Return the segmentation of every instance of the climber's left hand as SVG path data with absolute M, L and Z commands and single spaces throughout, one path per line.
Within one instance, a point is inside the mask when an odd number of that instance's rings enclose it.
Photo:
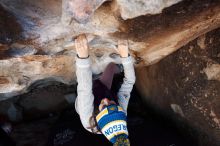
M 129 55 L 128 42 L 127 40 L 119 40 L 118 43 L 118 51 L 121 57 L 124 58 L 128 57 Z
M 87 58 L 89 55 L 89 49 L 87 40 L 86 35 L 82 34 L 78 36 L 75 40 L 75 46 L 78 57 L 83 58 Z

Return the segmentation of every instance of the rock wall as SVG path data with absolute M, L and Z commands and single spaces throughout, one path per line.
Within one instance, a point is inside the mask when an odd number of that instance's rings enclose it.
M 162 12 L 163 8 L 169 7 L 170 6 L 181 1 L 182 0 L 147 0 L 149 1 L 141 0 L 116 0 L 114 4 L 114 9 L 117 11 L 119 11 L 121 17 L 125 20 L 127 19 L 131 19 L 142 15 L 151 14 L 157 14 Z
M 67 0 L 62 1 L 52 0 L 47 1 L 43 0 L 31 2 L 27 0 L 18 1 L 16 0 L 0 0 L 0 3 L 4 9 L 1 10 L 1 18 L 5 18 L 0 23 L 1 30 L 0 51 L 0 66 L 1 70 L 0 75 L 1 84 L 0 88 L 1 100 L 26 92 L 29 86 L 37 81 L 49 78 L 67 84 L 73 84 L 75 80 L 75 75 L 74 59 L 75 55 L 74 41 L 74 37 L 81 33 L 86 33 L 91 51 L 90 55 L 93 61 L 92 69 L 94 74 L 102 72 L 106 65 L 110 62 L 121 63 L 116 51 L 118 39 L 128 39 L 132 55 L 135 59 L 136 66 L 145 66 L 156 63 L 166 56 L 170 54 L 197 37 L 220 26 L 220 7 L 219 1 L 214 1 L 206 0 L 202 2 L 196 0 L 192 1 L 184 1 L 177 4 L 166 9 L 162 13 L 155 15 L 148 15 L 160 12 L 158 10 L 180 1 L 130 1 L 89 1 Z M 124 12 L 118 10 L 129 5 L 129 10 L 133 9 L 135 10 L 141 6 L 145 13 L 135 14 L 140 17 L 123 20 Z M 122 5 L 122 2 L 127 2 L 127 5 Z M 13 25 L 8 25 L 11 21 Z M 74 7 L 82 9 L 73 9 Z
M 184 121 L 190 125 L 198 131 L 197 136 L 201 146 L 211 145 L 214 146 L 219 144 L 219 114 L 219 98 L 220 94 L 219 87 L 219 38 L 220 14 L 220 2 L 217 0 L 185 0 L 180 2 L 180 0 L 132 0 L 116 0 L 112 1 L 106 0 L 40 0 L 36 1 L 22 0 L 0 0 L 0 101 L 7 100 L 0 103 L 0 113 L 6 113 L 10 120 L 15 121 L 19 121 L 35 112 L 42 114 L 47 114 L 53 111 L 60 110 L 65 107 L 74 100 L 73 91 L 63 93 L 62 88 L 56 91 L 56 97 L 45 100 L 46 96 L 40 96 L 40 89 L 43 94 L 53 97 L 54 93 L 50 93 L 42 88 L 36 90 L 33 96 L 32 89 L 36 87 L 36 83 L 45 86 L 51 83 L 57 82 L 67 84 L 61 86 L 71 85 L 75 85 L 75 58 L 74 37 L 82 33 L 86 33 L 90 48 L 90 55 L 92 59 L 92 69 L 94 74 L 100 74 L 109 62 L 121 63 L 116 49 L 118 39 L 128 39 L 130 51 L 134 59 L 137 76 L 137 81 L 136 85 L 146 104 L 156 109 L 163 110 L 163 114 L 171 114 L 175 120 Z M 47 88 L 55 88 L 55 86 Z
M 215 146 L 220 146 L 219 136 L 220 138 L 220 99 L 219 101 L 220 93 L 220 84 L 219 80 L 220 70 L 219 63 L 220 65 L 220 50 L 219 46 L 220 42 L 220 28 L 198 38 L 171 55 L 167 57 L 160 62 L 151 66 L 143 68 L 137 68 L 136 72 L 137 78 L 136 86 L 147 105 L 152 107 L 162 113 L 166 115 L 172 116 L 175 121 L 184 121 L 195 129 L 198 133 L 194 133 L 192 129 L 187 131 L 199 139 L 199 145 L 204 146 L 210 145 Z
M 111 8 L 111 3 L 101 7 L 99 6 L 107 0 L 95 0 L 91 1 L 87 0 L 65 0 L 61 1 L 53 0 L 46 1 L 46 0 L 35 1 L 31 2 L 27 0 L 23 0 L 19 1 L 15 0 L 1 0 L 0 2 L 3 7 L 14 14 L 21 25 L 23 29 L 22 37 L 29 39 L 31 38 L 40 43 L 40 45 L 44 45 L 44 43 L 48 43 L 57 39 L 64 39 L 67 41 L 73 37 L 81 33 L 89 33 L 103 37 L 115 32 L 119 30 L 118 28 L 119 24 L 118 18 L 114 16 L 114 13 Z M 142 15 L 149 14 L 154 14 L 159 13 L 158 9 L 162 10 L 164 8 L 176 3 L 181 0 L 172 0 L 172 2 L 160 1 L 155 2 L 152 0 L 147 3 L 144 1 L 139 1 L 133 2 L 129 1 L 125 1 L 121 3 L 121 1 L 115 1 L 116 5 L 114 9 L 120 6 L 120 9 L 124 9 L 124 7 L 129 6 L 129 8 L 127 11 L 136 10 L 135 15 L 135 17 Z M 137 11 L 136 6 L 140 7 L 144 12 L 138 14 L 138 9 Z M 130 12 L 123 11 L 123 13 L 117 15 L 126 15 Z M 150 7 L 151 11 L 147 11 Z M 145 4 L 141 6 L 140 3 Z M 153 3 L 155 5 L 150 5 Z

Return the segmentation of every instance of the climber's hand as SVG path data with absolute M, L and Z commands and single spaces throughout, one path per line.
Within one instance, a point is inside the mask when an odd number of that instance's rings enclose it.
M 75 40 L 75 46 L 78 57 L 83 58 L 87 58 L 89 55 L 89 50 L 88 52 L 89 48 L 87 42 L 86 36 L 83 34 L 79 35 Z
M 128 57 L 129 53 L 128 48 L 128 41 L 126 40 L 119 40 L 118 43 L 118 50 L 121 57 L 124 58 Z

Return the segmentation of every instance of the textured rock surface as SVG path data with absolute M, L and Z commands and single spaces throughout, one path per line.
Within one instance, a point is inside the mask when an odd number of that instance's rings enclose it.
M 16 16 L 17 20 L 21 25 L 23 30 L 22 35 L 24 38 L 31 39 L 39 43 L 40 46 L 44 46 L 44 48 L 58 46 L 63 44 L 63 41 L 67 41 L 73 37 L 81 33 L 89 33 L 99 35 L 103 37 L 108 33 L 112 33 L 118 30 L 118 22 L 111 12 L 109 14 L 110 8 L 109 6 L 106 7 L 104 6 L 94 13 L 86 24 L 81 24 L 76 22 L 71 18 L 73 17 L 64 6 L 62 7 L 62 1 L 50 0 L 45 0 L 35 1 L 31 2 L 27 0 L 23 0 L 19 1 L 15 0 L 1 0 L 0 3 L 5 9 L 11 12 Z M 94 0 L 93 3 L 97 3 Z M 87 19 L 86 17 L 81 19 Z
M 0 27 L 1 25 L 0 34 L 0 43 L 10 43 L 13 41 L 11 40 L 16 41 L 18 38 L 19 40 L 20 34 L 22 30 L 21 26 L 20 26 L 13 15 L 14 14 L 9 13 L 8 11 L 4 10 L 2 6 L 0 4 L 0 10 L 1 8 L 0 15 Z
M 134 18 L 142 15 L 151 14 L 156 14 L 161 13 L 163 9 L 181 1 L 182 0 L 116 0 L 115 4 L 114 4 L 116 8 L 114 9 L 118 9 L 120 13 L 121 16 L 124 20 Z
M 75 78 L 74 69 L 75 71 L 73 57 L 67 57 L 59 56 L 55 57 L 41 56 L 27 56 L 29 57 L 19 58 L 14 58 L 6 60 L 1 60 L 0 66 L 1 68 L 1 76 L 0 80 L 1 86 L 0 93 L 1 91 L 1 100 L 5 99 L 5 98 L 17 95 L 27 90 L 30 85 L 38 80 L 53 80 L 61 82 L 68 84 L 69 83 L 73 83 Z M 64 77 L 63 77 L 62 73 L 65 73 Z M 7 70 L 4 68 L 8 68 Z
M 197 130 L 196 134 L 192 130 L 187 131 L 199 139 L 199 145 L 204 146 L 206 145 L 219 146 L 220 142 L 219 140 L 220 134 L 219 132 L 220 128 L 220 107 L 219 101 L 220 93 L 219 70 L 220 58 L 216 56 L 220 51 L 219 45 L 220 29 L 217 29 L 205 35 L 205 48 L 201 48 L 197 43 L 199 38 L 191 42 L 173 54 L 167 57 L 160 62 L 151 66 L 144 68 L 137 68 L 136 72 L 137 78 L 136 85 L 147 104 L 163 113 L 168 113 L 173 116 L 174 120 L 183 120 Z
M 72 15 L 74 19 L 81 23 L 85 23 L 89 21 L 88 20 L 92 15 L 97 8 L 104 2 L 107 0 L 63 0 L 64 5 L 63 9 L 67 11 Z
M 2 41 L 0 53 L 0 66 L 1 70 L 0 75 L 0 85 L 1 100 L 26 92 L 29 86 L 38 80 L 49 79 L 55 80 L 67 84 L 72 84 L 75 80 L 75 72 L 74 61 L 75 55 L 74 42 L 72 38 L 81 33 L 86 33 L 91 51 L 91 56 L 93 63 L 92 67 L 93 73 L 98 74 L 102 71 L 109 62 L 113 62 L 120 63 L 120 58 L 116 55 L 117 39 L 128 39 L 131 51 L 131 55 L 135 57 L 135 62 L 137 66 L 145 66 L 153 64 L 159 61 L 166 56 L 170 54 L 197 37 L 215 28 L 219 27 L 220 23 L 220 6 L 219 2 L 213 2 L 205 1 L 202 3 L 195 1 L 190 3 L 182 2 L 174 6 L 167 9 L 161 14 L 153 16 L 143 16 L 129 20 L 124 21 L 117 18 L 112 11 L 111 6 L 111 2 L 106 3 L 97 9 L 91 17 L 88 23 L 84 24 L 77 23 L 76 21 L 72 20 L 66 24 L 64 20 L 71 16 L 62 9 L 60 1 L 35 1 L 31 3 L 27 0 L 17 1 L 13 0 L 7 1 L 0 1 L 4 8 L 15 14 L 17 20 L 21 25 L 23 31 L 20 35 L 22 36 L 19 41 L 13 40 L 15 44 L 10 47 L 7 41 Z M 7 21 L 16 19 L 9 16 Z M 7 26 L 4 22 L 0 27 L 3 28 Z M 16 58 L 10 57 L 12 56 L 23 56 Z M 15 45 L 17 49 L 12 49 Z M 23 45 L 27 47 L 18 47 Z M 26 9 L 19 9 L 23 7 Z
M 23 111 L 24 119 L 27 120 L 37 118 L 39 118 L 43 116 L 47 116 L 51 114 L 52 113 L 58 113 L 64 109 L 67 108 L 74 108 L 73 101 L 74 103 L 73 94 L 76 93 L 76 87 L 74 86 L 70 86 L 62 84 L 58 82 L 50 81 L 51 82 L 44 83 L 40 82 L 36 83 L 31 86 L 31 90 L 27 93 L 20 96 L 19 95 L 19 100 L 18 100 L 14 103 L 24 110 Z M 69 102 L 65 97 L 67 94 L 69 97 Z M 72 99 L 71 102 L 70 101 L 69 103 L 70 99 Z M 44 85 L 47 84 L 47 86 Z
M 7 54 L 11 57 L 19 57 L 33 55 L 38 52 L 37 51 L 33 46 L 24 45 L 24 44 L 15 43 L 14 44 L 13 43 L 7 51 L 6 50 L 6 54 Z
M 5 100 L 17 95 L 19 100 L 11 102 L 7 100 L 5 104 L 0 105 L 0 111 L 5 114 L 13 121 L 18 121 L 25 117 L 31 117 L 35 112 L 43 115 L 58 110 L 60 110 L 68 105 L 66 99 L 71 101 L 75 99 L 68 96 L 74 94 L 74 92 L 63 92 L 61 85 L 59 90 L 53 92 L 56 88 L 49 92 L 50 87 L 45 89 L 35 87 L 38 83 L 45 86 L 54 81 L 70 85 L 75 83 L 75 59 L 74 37 L 82 33 L 86 33 L 89 42 L 90 50 L 90 55 L 92 59 L 92 70 L 94 74 L 100 74 L 109 62 L 121 63 L 116 50 L 118 39 L 128 39 L 130 51 L 135 60 L 135 65 L 137 69 L 137 86 L 144 99 L 153 107 L 163 109 L 164 113 L 175 114 L 175 120 L 183 119 L 199 132 L 195 134 L 200 140 L 200 146 L 209 145 L 214 146 L 219 143 L 219 129 L 220 125 L 219 114 L 219 97 L 220 93 L 219 89 L 219 30 L 216 30 L 211 33 L 206 33 L 220 27 L 220 2 L 211 0 L 185 0 L 181 2 L 177 0 L 166 1 L 166 0 L 149 1 L 137 0 L 132 1 L 126 0 L 104 1 L 106 0 L 83 0 L 76 4 L 80 0 L 40 0 L 36 1 L 22 0 L 0 0 L 1 7 L 0 10 L 0 100 Z M 165 7 L 175 4 L 168 8 L 164 9 L 162 13 L 155 15 L 144 15 L 158 13 Z M 81 8 L 83 9 L 71 9 L 71 7 Z M 38 114 L 34 114 L 34 116 L 38 117 Z M 74 5 L 70 5 L 72 1 Z M 171 56 L 167 56 L 174 52 Z

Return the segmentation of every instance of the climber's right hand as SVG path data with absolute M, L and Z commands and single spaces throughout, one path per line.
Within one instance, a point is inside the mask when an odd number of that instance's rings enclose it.
M 124 58 L 128 57 L 129 55 L 128 41 L 126 40 L 118 40 L 118 51 L 121 57 Z
M 83 34 L 79 35 L 75 40 L 75 46 L 77 54 L 79 58 L 88 58 L 89 54 L 89 49 L 87 39 L 85 35 Z

